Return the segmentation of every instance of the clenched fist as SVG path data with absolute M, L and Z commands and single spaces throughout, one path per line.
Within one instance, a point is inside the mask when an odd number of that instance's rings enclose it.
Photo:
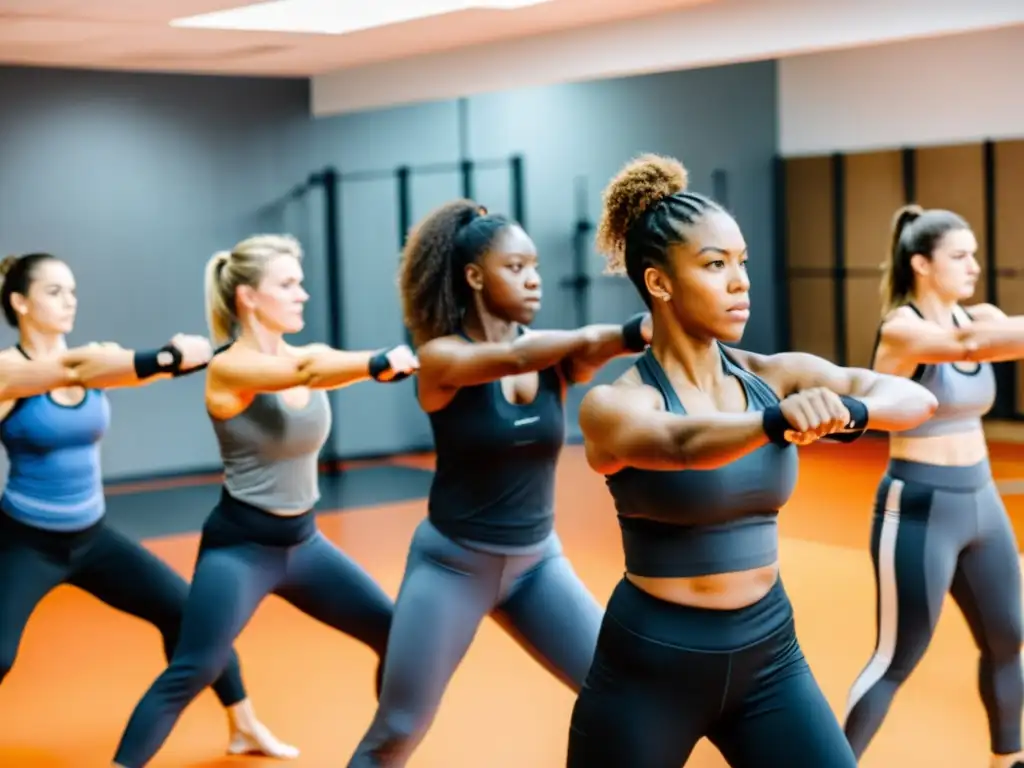
M 785 437 L 789 442 L 799 445 L 807 445 L 830 434 L 841 431 L 846 428 L 850 419 L 849 411 L 836 393 L 826 388 L 813 388 L 789 395 L 779 405 L 785 419 L 793 428 L 785 431 Z
M 177 334 L 168 342 L 177 349 L 182 355 L 180 370 L 184 372 L 209 363 L 213 355 L 213 349 L 209 340 L 202 336 L 183 334 Z

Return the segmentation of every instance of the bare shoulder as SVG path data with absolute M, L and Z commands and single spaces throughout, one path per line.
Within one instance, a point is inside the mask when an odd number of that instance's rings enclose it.
M 730 348 L 727 352 L 736 364 L 758 377 L 771 387 L 779 398 L 783 399 L 797 390 L 811 386 L 827 386 L 826 382 L 832 382 L 842 370 L 826 359 L 810 353 L 791 351 L 769 354 L 764 354 Z
M 442 363 L 449 359 L 452 354 L 459 354 L 472 343 L 457 335 L 449 335 L 432 339 L 417 348 L 416 352 L 421 364 Z
M 22 361 L 26 359 L 17 349 L 13 347 L 2 349 L 0 349 L 0 363 L 15 361 Z
M 971 306 L 961 307 L 969 320 L 988 322 L 1004 319 L 1008 316 L 1003 311 L 996 306 L 990 303 L 980 303 Z
M 636 369 L 631 367 L 612 383 L 596 385 L 589 390 L 582 400 L 579 416 L 581 427 L 585 432 L 584 421 L 592 427 L 619 418 L 624 418 L 638 410 L 664 410 L 664 401 L 660 393 L 654 388 L 644 383 Z
M 735 364 L 767 382 L 778 391 L 785 389 L 785 376 L 790 371 L 800 369 L 812 365 L 820 359 L 813 355 L 801 352 L 784 352 L 769 354 L 764 354 L 730 347 L 726 349 L 726 355 L 732 359 Z
M 285 350 L 287 353 L 298 357 L 307 357 L 332 351 L 334 348 L 329 345 L 321 342 L 314 342 L 309 344 L 297 346 L 286 345 Z

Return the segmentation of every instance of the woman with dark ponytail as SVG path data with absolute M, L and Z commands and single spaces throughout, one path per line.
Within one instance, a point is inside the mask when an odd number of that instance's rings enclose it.
M 355 768 L 404 765 L 429 728 L 446 687 L 484 617 L 493 616 L 529 653 L 572 690 L 578 690 L 590 666 L 602 610 L 574 573 L 555 534 L 553 501 L 556 463 L 564 440 L 564 395 L 567 384 L 589 380 L 598 368 L 615 356 L 642 351 L 649 337 L 649 315 L 639 315 L 624 325 L 593 325 L 570 331 L 527 331 L 540 306 L 541 282 L 535 245 L 520 225 L 461 199 L 439 208 L 417 226 L 404 251 L 400 280 L 405 317 L 419 355 L 418 399 L 431 420 L 438 463 L 428 502 L 428 515 L 414 535 L 391 629 L 378 711 L 349 765 Z
M 894 219 L 892 249 L 882 280 L 883 317 L 873 358 L 873 370 L 917 381 L 936 396 L 939 410 L 927 422 L 890 435 L 890 462 L 877 491 L 871 540 L 877 588 L 877 636 L 875 652 L 849 693 L 845 731 L 857 757 L 863 753 L 882 724 L 895 695 L 927 650 L 947 594 L 951 594 L 966 618 L 979 650 L 979 688 L 989 723 L 992 768 L 1023 768 L 1021 725 L 1024 690 L 1021 663 L 1022 628 L 1020 563 L 1016 540 L 993 477 L 981 420 L 995 401 L 996 387 L 991 362 L 1024 359 L 1024 317 L 1008 317 L 992 304 L 960 305 L 973 296 L 981 270 L 976 259 L 977 241 L 968 223 L 955 212 L 908 206 L 899 210 Z
M 608 603 L 591 669 L 573 710 L 568 747 L 568 768 L 676 768 L 686 763 L 698 739 L 708 737 L 733 768 L 854 768 L 856 761 L 838 723 L 806 663 L 795 632 L 793 611 L 779 574 L 777 516 L 795 488 L 798 446 L 823 438 L 849 442 L 869 428 L 886 431 L 913 428 L 935 411 L 935 397 L 906 379 L 836 366 L 806 353 L 759 355 L 733 347 L 742 337 L 750 312 L 747 244 L 736 221 L 718 203 L 687 189 L 686 169 L 670 158 L 646 155 L 629 163 L 607 187 L 597 240 L 613 271 L 627 274 L 652 311 L 654 330 L 650 349 L 616 383 L 592 388 L 581 405 L 580 420 L 590 467 L 606 477 L 622 530 L 626 572 Z
M 34 253 L 5 259 L 0 264 L 0 307 L 8 324 L 18 331 L 18 344 L 0 352 L 0 440 L 7 452 L 11 470 L 0 500 L 0 682 L 13 667 L 24 629 L 40 600 L 60 584 L 75 586 L 114 608 L 151 624 L 162 635 L 164 655 L 169 659 L 177 643 L 189 588 L 184 578 L 140 544 L 121 535 L 106 523 L 99 445 L 110 423 L 110 406 L 104 390 L 115 387 L 135 387 L 197 370 L 209 360 L 212 351 L 205 337 L 178 335 L 160 349 L 133 351 L 109 344 L 66 349 L 65 335 L 73 330 L 77 307 L 75 278 L 67 264 L 52 254 Z M 277 740 L 257 719 L 243 683 L 237 654 L 231 649 L 211 685 L 227 714 L 230 728 L 229 753 L 257 752 L 281 758 L 294 757 L 298 750 Z

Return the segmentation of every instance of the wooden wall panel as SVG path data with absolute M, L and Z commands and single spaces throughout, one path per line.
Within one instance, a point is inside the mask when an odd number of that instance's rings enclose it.
M 944 208 L 954 211 L 964 217 L 973 228 L 979 247 L 977 257 L 982 270 L 982 277 L 978 283 L 973 301 L 982 303 L 986 300 L 988 280 L 986 276 L 989 260 L 989 249 L 986 240 L 986 224 L 984 148 L 981 144 L 923 148 L 916 151 L 916 201 L 926 208 Z
M 832 161 L 830 157 L 788 158 L 785 163 L 787 268 L 789 303 L 788 308 L 792 349 L 816 354 L 831 360 L 836 360 L 835 336 L 834 267 L 834 233 L 835 229 L 832 188 L 833 182 Z
M 903 177 L 903 155 L 901 151 L 850 154 L 845 158 L 844 179 L 844 237 L 846 348 L 847 366 L 868 367 L 880 319 L 881 301 L 879 291 L 882 265 L 889 257 L 891 223 L 895 212 L 905 201 Z
M 1024 140 L 997 142 L 994 147 L 995 204 L 994 253 L 997 268 L 996 291 L 997 302 L 1006 314 L 1024 315 Z M 1024 413 L 1024 364 L 1018 363 L 1016 376 L 1017 390 L 1015 399 L 1016 411 Z

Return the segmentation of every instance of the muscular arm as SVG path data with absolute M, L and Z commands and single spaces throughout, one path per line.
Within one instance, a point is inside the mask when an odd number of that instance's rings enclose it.
M 626 466 L 656 470 L 687 469 L 710 469 L 722 466 L 766 444 L 768 440 L 762 425 L 762 414 L 753 412 L 700 415 L 678 415 L 659 409 L 656 393 L 645 387 L 618 384 L 596 386 L 583 398 L 579 418 L 585 442 L 588 461 L 593 469 L 603 474 L 610 474 Z
M 997 362 L 1024 358 L 1024 316 L 1008 316 L 992 304 L 980 304 L 968 308 L 973 321 L 959 327 L 945 328 L 919 317 L 908 310 L 897 310 L 882 326 L 877 358 L 895 368 L 911 368 L 919 364 L 933 364 L 947 362 Z
M 29 360 L 17 353 L 6 351 L 0 354 L 0 402 L 9 401 L 41 394 L 58 388 L 77 385 L 81 383 L 73 369 L 67 366 L 62 357 L 46 360 Z
M 582 353 L 593 340 L 587 336 L 586 328 L 570 331 L 535 331 L 526 333 L 509 342 L 487 342 L 471 343 L 456 337 L 444 337 L 428 342 L 418 351 L 421 365 L 419 375 L 423 388 L 456 389 L 491 382 L 504 377 L 543 369 L 558 364 L 570 356 Z
M 598 370 L 611 360 L 617 357 L 637 353 L 637 351 L 627 348 L 623 326 L 614 324 L 593 324 L 580 329 L 587 339 L 583 346 L 563 359 L 561 365 L 566 380 L 571 383 L 585 383 L 590 381 Z M 649 343 L 651 335 L 651 321 L 649 313 L 645 318 L 640 328 L 645 340 Z
M 213 358 L 208 365 L 208 389 L 226 391 L 244 395 L 277 392 L 309 384 L 310 375 L 303 367 L 303 357 L 266 354 L 258 351 L 239 347 Z
M 776 388 L 782 399 L 792 393 L 817 387 L 827 388 L 838 395 L 855 398 L 863 403 L 868 411 L 867 429 L 889 432 L 910 429 L 922 423 L 931 417 L 938 405 L 934 396 L 922 386 L 904 377 L 888 375 L 861 368 L 844 368 L 816 356 L 804 353 L 784 353 L 768 356 L 740 352 L 750 369 Z
M 315 389 L 336 389 L 370 379 L 370 360 L 377 352 L 338 350 L 323 344 L 311 344 L 304 349 L 304 357 L 299 367 L 302 374 L 306 376 L 306 385 Z

